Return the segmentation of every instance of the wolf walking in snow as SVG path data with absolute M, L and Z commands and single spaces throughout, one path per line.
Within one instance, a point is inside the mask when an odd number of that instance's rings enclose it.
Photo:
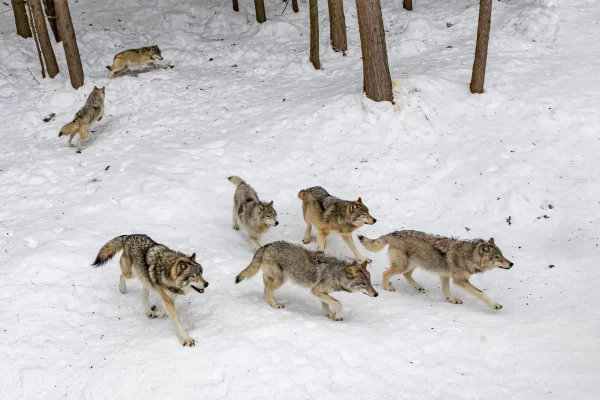
M 468 282 L 471 275 L 485 272 L 494 268 L 510 269 L 514 264 L 505 258 L 500 249 L 496 246 L 493 237 L 487 242 L 481 239 L 463 240 L 433 235 L 417 231 L 407 230 L 395 232 L 382 236 L 377 239 L 369 239 L 359 234 L 359 239 L 366 249 L 377 252 L 389 244 L 389 253 L 390 267 L 383 274 L 382 282 L 384 290 L 395 291 L 388 280 L 394 275 L 402 274 L 411 286 L 420 291 L 425 291 L 412 277 L 413 269 L 420 267 L 440 276 L 443 294 L 448 302 L 455 304 L 462 304 L 461 300 L 450 295 L 450 279 L 459 287 L 497 310 L 501 309 L 502 305 L 493 301 L 485 293 Z
M 126 71 L 129 67 L 148 66 L 165 69 L 169 67 L 169 66 L 162 64 L 158 64 L 157 60 L 163 60 L 160 49 L 157 45 L 135 49 L 126 50 L 115 55 L 112 66 L 107 66 L 109 78 L 112 78 L 115 74 Z
M 238 176 L 232 176 L 227 179 L 236 186 L 234 197 L 233 213 L 232 222 L 234 230 L 239 230 L 239 225 L 243 226 L 248 233 L 251 243 L 256 251 L 261 247 L 260 241 L 261 235 L 265 233 L 271 226 L 276 226 L 280 223 L 277 220 L 277 213 L 273 206 L 273 201 L 267 203 L 260 201 L 257 194 L 254 189 Z
M 82 152 L 82 142 L 88 138 L 90 128 L 91 124 L 102 119 L 104 111 L 105 88 L 97 88 L 95 85 L 92 92 L 89 96 L 84 107 L 77 112 L 72 122 L 64 126 L 59 133 L 59 137 L 65 135 L 69 135 L 68 146 L 72 146 L 72 140 L 79 131 L 79 138 L 77 142 L 78 152 Z
M 372 262 L 371 260 L 361 255 L 354 244 L 352 237 L 352 232 L 365 224 L 373 225 L 376 221 L 369 213 L 369 209 L 363 203 L 360 196 L 357 201 L 346 201 L 330 195 L 324 188 L 318 186 L 299 191 L 298 197 L 302 200 L 302 206 L 303 216 L 307 226 L 303 242 L 306 244 L 310 242 L 310 237 L 313 224 L 317 230 L 317 241 L 319 250 L 323 251 L 326 246 L 326 236 L 332 232 L 336 232 L 341 236 L 356 258 L 362 261 Z
M 264 291 L 268 304 L 275 308 L 285 308 L 273 298 L 273 292 L 279 288 L 288 280 L 300 285 L 311 289 L 311 293 L 321 301 L 324 315 L 332 320 L 341 321 L 341 303 L 330 295 L 331 292 L 341 291 L 352 292 L 362 292 L 372 297 L 378 296 L 370 281 L 370 275 L 366 268 L 367 262 L 360 263 L 356 260 L 344 260 L 327 255 L 320 251 L 311 251 L 301 246 L 282 241 L 278 241 L 263 246 L 256 252 L 250 265 L 237 275 L 235 282 L 238 283 L 255 275 L 262 269 L 265 288 Z
M 119 236 L 111 240 L 102 247 L 95 261 L 92 265 L 97 267 L 102 265 L 112 258 L 119 251 L 123 251 L 120 261 L 121 271 L 119 289 L 124 294 L 126 290 L 126 279 L 138 278 L 144 286 L 142 300 L 146 314 L 150 317 L 163 317 L 166 313 L 175 325 L 182 346 L 194 346 L 195 342 L 183 328 L 174 305 L 177 296 L 186 294 L 193 290 L 201 294 L 209 284 L 203 277 L 203 267 L 195 261 L 195 253 L 190 256 L 172 250 L 163 245 L 157 243 L 146 235 L 135 234 Z M 149 306 L 149 293 L 151 289 L 156 291 L 162 298 L 164 305 L 164 309 Z

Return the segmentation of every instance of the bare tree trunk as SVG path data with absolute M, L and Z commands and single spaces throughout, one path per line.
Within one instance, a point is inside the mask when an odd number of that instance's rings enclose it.
M 233 10 L 237 12 L 239 11 L 239 9 L 238 0 L 233 0 Z
M 28 0 L 26 3 L 28 7 L 29 17 L 30 28 L 33 34 L 33 37 L 38 55 L 41 68 L 42 79 L 46 77 L 44 63 L 42 59 L 42 54 L 40 50 L 40 44 L 39 46 L 38 36 L 34 23 L 33 12 L 32 14 L 31 4 Z
M 70 78 L 72 86 L 76 89 L 84 85 L 84 77 L 80 55 L 73 26 L 69 8 L 67 0 L 55 0 L 55 5 L 57 21 L 60 36 L 62 40 L 67 61 Z
M 392 84 L 389 69 L 383 21 L 382 16 L 380 0 L 356 0 L 363 64 L 363 68 L 364 82 L 363 89 L 367 97 L 375 101 L 388 101 L 393 102 Z
M 318 4 L 317 0 L 309 0 L 310 27 L 310 60 L 316 70 L 320 69 L 319 44 L 319 35 L 318 12 Z
M 55 56 L 49 36 L 44 15 L 44 14 L 40 0 L 28 0 L 31 10 L 32 17 L 40 46 L 43 54 L 47 70 L 50 78 L 54 78 L 58 73 L 59 71 Z
M 54 0 L 44 0 L 44 7 L 48 21 L 57 43 L 61 42 L 56 19 L 56 15 L 55 11 Z
M 491 22 L 492 4 L 492 0 L 480 0 L 478 27 L 475 55 L 470 86 L 471 93 L 484 93 L 484 85 L 488 47 Z
M 346 26 L 343 5 L 343 0 L 328 0 L 329 17 L 330 25 L 330 39 L 333 50 L 337 52 L 342 52 L 344 56 L 346 56 L 347 46 Z
M 412 0 L 403 0 L 403 8 L 407 10 L 408 11 L 412 11 L 413 9 Z
M 295 13 L 298 13 L 299 11 L 297 0 L 292 0 L 292 8 Z
M 255 6 L 256 16 L 257 22 L 262 23 L 266 22 L 266 15 L 264 3 L 264 0 L 254 0 Z
M 17 34 L 25 38 L 33 37 L 31 32 L 28 19 L 24 0 L 11 0 L 17 30 Z

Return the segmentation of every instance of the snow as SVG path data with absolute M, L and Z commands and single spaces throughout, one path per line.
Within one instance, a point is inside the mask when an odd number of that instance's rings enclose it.
M 595 399 L 600 395 L 600 304 L 595 291 L 600 283 L 598 226 L 600 185 L 599 160 L 600 57 L 596 47 L 600 3 L 590 0 L 495 0 L 485 95 L 468 94 L 479 6 L 477 0 L 416 0 L 412 12 L 403 11 L 399 0 L 382 0 L 390 69 L 398 88 L 398 105 L 372 103 L 362 95 L 362 69 L 355 3 L 345 1 L 349 50 L 346 58 L 330 50 L 326 1 L 320 1 L 322 71 L 315 71 L 308 61 L 308 1 L 301 0 L 298 15 L 278 0 L 266 0 L 267 24 L 256 24 L 252 0 L 240 0 L 240 13 L 233 12 L 229 1 L 70 1 L 86 79 L 84 87 L 74 92 L 69 84 L 62 46 L 55 46 L 61 72 L 56 79 L 41 79 L 34 44 L 16 36 L 11 12 L 0 14 L 0 266 L 2 308 L 0 312 L 0 399 L 204 398 L 209 399 Z M 396 293 L 381 290 L 381 273 L 387 266 L 387 255 L 358 249 L 374 261 L 370 269 L 379 298 L 347 293 L 334 294 L 343 304 L 344 322 L 330 322 L 307 290 L 287 284 L 275 295 L 287 308 L 274 311 L 264 300 L 260 276 L 235 286 L 233 277 L 251 261 L 253 252 L 246 235 L 231 229 L 232 186 L 225 178 L 233 173 L 246 179 L 264 200 L 274 200 L 281 224 L 264 235 L 263 241 L 286 240 L 300 244 L 304 230 L 298 190 L 318 184 L 344 199 L 362 198 L 379 222 L 358 232 L 372 237 L 403 228 L 468 238 L 492 236 L 515 267 L 473 277 L 472 282 L 505 307 L 497 312 L 453 286 L 451 291 L 465 302 L 457 306 L 444 301 L 438 278 L 420 270 L 414 276 L 427 292 L 418 294 L 400 276 L 393 279 Z M 147 319 L 141 306 L 141 283 L 129 280 L 125 296 L 118 291 L 118 259 L 97 270 L 89 265 L 107 240 L 125 233 L 144 233 L 177 250 L 197 253 L 210 286 L 203 295 L 180 296 L 176 305 L 184 326 L 197 342 L 196 348 L 181 348 L 170 320 Z M 105 117 L 95 126 L 80 155 L 57 132 L 81 107 L 93 86 L 106 86 Z M 104 68 L 118 51 L 157 43 L 175 69 L 134 71 L 109 82 Z M 352 255 L 340 238 L 331 237 L 326 251 L 342 256 Z M 57 114 L 52 122 L 41 121 L 52 112 Z

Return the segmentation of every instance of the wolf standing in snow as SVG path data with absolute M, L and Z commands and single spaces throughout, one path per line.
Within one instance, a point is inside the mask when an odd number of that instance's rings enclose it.
M 261 235 L 265 233 L 271 226 L 276 226 L 280 223 L 277 220 L 277 214 L 273 206 L 273 201 L 268 203 L 260 201 L 254 189 L 238 176 L 232 176 L 227 179 L 236 186 L 234 197 L 233 213 L 232 222 L 234 230 L 239 230 L 239 226 L 242 225 L 248 233 L 252 244 L 256 251 L 261 247 L 260 241 Z
M 366 268 L 367 263 L 363 261 L 362 266 L 357 260 L 345 260 L 326 255 L 320 251 L 311 251 L 301 246 L 282 241 L 278 241 L 263 246 L 256 252 L 250 265 L 237 275 L 235 282 L 238 283 L 255 275 L 262 269 L 265 288 L 264 292 L 268 303 L 274 308 L 285 308 L 273 298 L 273 292 L 282 286 L 288 279 L 297 284 L 311 289 L 311 293 L 321 301 L 324 315 L 333 320 L 342 321 L 341 310 L 342 306 L 340 302 L 328 294 L 335 291 L 361 292 L 372 297 L 378 296 L 370 281 L 370 275 Z
M 201 294 L 209 284 L 202 276 L 203 267 L 195 261 L 195 253 L 190 256 L 172 250 L 163 245 L 157 243 L 146 235 L 135 234 L 116 237 L 102 247 L 95 261 L 92 265 L 97 267 L 102 265 L 112 258 L 119 251 L 123 251 L 120 261 L 121 271 L 119 289 L 124 294 L 126 290 L 126 279 L 138 278 L 144 286 L 142 300 L 146 314 L 152 318 L 165 316 L 165 311 L 176 327 L 180 341 L 183 346 L 194 346 L 195 342 L 183 328 L 174 305 L 177 296 L 186 294 L 193 290 Z M 149 302 L 149 289 L 155 290 L 161 296 L 165 309 L 150 307 Z
M 389 252 L 390 268 L 383 272 L 382 285 L 385 290 L 395 291 L 388 280 L 394 275 L 403 274 L 408 283 L 420 292 L 425 290 L 412 277 L 413 270 L 418 267 L 434 273 L 440 276 L 443 294 L 448 302 L 455 304 L 462 304 L 461 300 L 450 295 L 450 278 L 459 287 L 497 310 L 501 309 L 502 305 L 493 301 L 485 293 L 468 282 L 471 275 L 484 272 L 495 268 L 510 269 L 514 264 L 505 258 L 500 249 L 495 245 L 493 237 L 487 242 L 481 239 L 463 240 L 433 235 L 416 231 L 407 230 L 395 232 L 382 236 L 377 239 L 370 239 L 359 235 L 359 239 L 367 250 L 378 252 L 389 244 Z
M 169 66 L 162 64 L 158 64 L 157 60 L 163 60 L 160 49 L 156 44 L 155 46 L 126 50 L 115 55 L 112 66 L 107 66 L 109 78 L 112 78 L 115 74 L 126 71 L 130 67 L 135 67 L 147 65 L 156 68 L 160 68 L 167 69 Z
M 363 204 L 362 199 L 359 197 L 357 201 L 346 201 L 330 195 L 324 188 L 318 186 L 299 191 L 298 197 L 302 200 L 302 206 L 303 216 L 307 226 L 303 242 L 306 244 L 310 242 L 310 237 L 313 224 L 317 230 L 317 241 L 319 250 L 323 251 L 326 246 L 326 236 L 333 231 L 339 234 L 353 253 L 355 257 L 362 261 L 371 262 L 371 260 L 361 255 L 358 251 L 352 239 L 352 232 L 365 224 L 373 225 L 376 221 L 369 213 L 367 206 Z
M 69 135 L 68 146 L 72 146 L 72 140 L 79 131 L 79 138 L 77 142 L 78 152 L 82 152 L 82 142 L 88 138 L 90 128 L 91 124 L 102 119 L 104 111 L 105 88 L 97 88 L 95 85 L 92 92 L 89 96 L 84 107 L 77 112 L 72 122 L 64 126 L 59 133 L 59 137 L 65 135 Z

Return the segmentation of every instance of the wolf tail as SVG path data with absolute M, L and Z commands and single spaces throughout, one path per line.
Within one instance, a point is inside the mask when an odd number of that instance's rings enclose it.
M 302 200 L 303 201 L 305 200 L 305 196 L 306 190 L 301 190 L 298 194 L 298 198 Z
M 265 245 L 256 252 L 253 259 L 248 267 L 247 267 L 236 276 L 235 282 L 236 284 L 240 282 L 245 279 L 251 278 L 257 274 L 261 267 L 262 262 L 262 258 L 265 250 Z
M 128 235 L 123 235 L 115 238 L 111 240 L 102 247 L 99 252 L 92 266 L 96 267 L 100 266 L 104 264 L 108 261 L 117 253 L 123 249 L 124 242 Z
M 378 252 L 382 250 L 385 246 L 389 244 L 388 239 L 387 241 L 389 235 L 384 235 L 376 239 L 370 239 L 362 235 L 358 235 L 358 239 L 367 250 L 374 252 Z
M 110 71 L 114 70 L 113 69 L 113 67 L 112 66 L 108 66 L 107 64 L 106 68 Z
M 65 125 L 60 131 L 58 136 L 60 137 L 64 135 L 70 135 L 76 132 L 79 127 L 79 125 L 76 120 L 73 121 Z
M 237 176 L 231 176 L 227 178 L 232 184 L 236 185 L 236 187 L 243 183 L 245 183 L 245 181 L 241 178 Z

